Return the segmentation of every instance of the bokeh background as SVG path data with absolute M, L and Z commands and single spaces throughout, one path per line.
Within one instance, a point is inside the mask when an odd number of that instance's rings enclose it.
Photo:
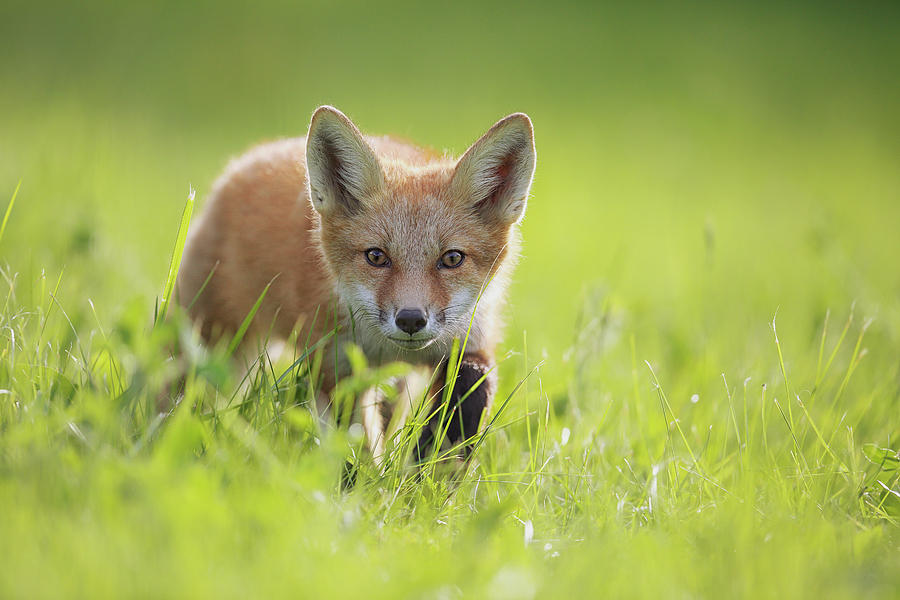
M 897 594 L 897 445 L 900 405 L 900 3 L 891 2 L 553 2 L 159 1 L 155 2 L 3 0 L 0 4 L 0 218 L 19 180 L 21 187 L 1 243 L 0 341 L 0 587 L 20 596 L 287 596 L 456 597 L 612 596 L 889 597 Z M 347 448 L 338 434 L 324 436 L 321 451 L 291 426 L 308 424 L 270 398 L 242 418 L 209 420 L 201 408 L 166 419 L 131 407 L 150 406 L 163 380 L 146 375 L 162 354 L 144 339 L 164 280 L 189 185 L 198 190 L 198 209 L 225 162 L 261 140 L 304 135 L 313 109 L 324 102 L 340 107 L 368 134 L 392 133 L 459 154 L 501 116 L 526 111 L 534 121 L 539 165 L 525 220 L 523 256 L 510 293 L 500 397 L 542 360 L 544 365 L 521 387 L 455 500 L 439 477 L 420 486 L 363 476 L 359 491 L 341 496 L 335 475 Z

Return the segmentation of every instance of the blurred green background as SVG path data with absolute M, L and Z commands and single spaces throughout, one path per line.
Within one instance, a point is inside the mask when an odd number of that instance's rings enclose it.
M 522 3 L 220 2 L 44 2 L 3 0 L 0 13 L 0 210 L 22 181 L 0 250 L 21 314 L 43 315 L 42 271 L 51 285 L 63 271 L 58 303 L 86 343 L 123 320 L 151 321 L 190 184 L 201 203 L 226 161 L 261 140 L 304 134 L 314 107 L 327 102 L 349 114 L 365 133 L 391 133 L 459 154 L 497 119 L 513 111 L 527 111 L 535 125 L 538 167 L 523 227 L 524 251 L 511 292 L 500 386 L 508 392 L 537 360 L 547 361 L 511 404 L 509 427 L 488 440 L 477 482 L 497 474 L 497 500 L 478 485 L 429 513 L 422 501 L 398 518 L 381 490 L 327 504 L 313 492 L 333 483 L 332 464 L 311 467 L 293 438 L 268 440 L 302 488 L 246 458 L 246 449 L 225 434 L 179 448 L 193 468 L 169 465 L 167 440 L 145 448 L 158 422 L 132 436 L 103 392 L 77 382 L 67 322 L 59 318 L 47 348 L 59 350 L 58 373 L 15 355 L 9 360 L 10 388 L 34 408 L 28 417 L 7 406 L 11 424 L 46 413 L 53 424 L 81 423 L 93 450 L 39 420 L 0 440 L 0 493 L 17 517 L 0 525 L 23 550 L 10 553 L 21 566 L 38 556 L 72 568 L 67 589 L 121 597 L 128 589 L 252 593 L 302 583 L 368 593 L 372 578 L 394 576 L 382 595 L 431 586 L 433 597 L 454 597 L 441 582 L 454 581 L 476 596 L 531 577 L 536 589 L 672 595 L 897 595 L 897 475 L 872 471 L 859 446 L 869 442 L 895 449 L 900 426 L 900 5 L 896 2 L 532 2 Z M 800 404 L 783 398 L 782 385 L 804 400 L 831 397 L 811 408 L 839 458 L 829 464 L 808 421 L 793 440 L 770 400 L 776 395 L 800 417 Z M 580 470 L 584 479 L 540 478 L 530 428 L 540 423 L 556 471 Z M 59 593 L 56 581 L 8 567 L 0 580 L 20 592 Z M 126 335 L 107 352 L 140 384 L 142 345 Z M 857 316 L 829 374 L 820 377 L 819 336 L 827 330 L 826 360 L 853 306 Z M 659 400 L 644 359 L 652 364 L 687 432 L 680 439 Z M 554 549 L 545 555 L 520 542 L 526 518 Z M 744 382 L 743 426 L 739 427 L 721 375 L 731 388 Z M 705 473 L 696 476 L 680 441 L 702 449 Z M 786 366 L 782 372 L 771 326 L 775 313 Z M 89 423 L 103 413 L 112 425 L 92 438 Z M 67 384 L 79 400 L 71 406 L 52 400 Z M 367 577 L 333 580 L 333 570 L 363 569 Z M 503 485 L 519 473 L 531 478 L 527 489 Z M 874 319 L 856 354 L 862 317 Z M 622 568 L 595 578 L 597 566 L 614 563 Z M 261 437 L 279 435 L 250 419 Z M 305 550 L 295 572 L 292 553 Z M 433 550 L 441 563 L 420 560 Z M 552 561 L 558 547 L 568 562 Z

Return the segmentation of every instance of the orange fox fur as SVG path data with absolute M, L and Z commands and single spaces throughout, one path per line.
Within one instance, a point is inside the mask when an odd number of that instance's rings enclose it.
M 230 163 L 215 185 L 201 217 L 191 228 L 178 281 L 179 297 L 209 343 L 238 329 L 267 284 L 272 284 L 245 338 L 245 345 L 256 343 L 263 336 L 286 338 L 299 327 L 299 341 L 316 340 L 339 323 L 335 344 L 358 343 L 372 364 L 397 360 L 444 369 L 453 338 L 464 338 L 471 319 L 472 327 L 448 412 L 448 438 L 455 444 L 475 434 L 483 411 L 489 406 L 494 389 L 493 356 L 499 333 L 498 313 L 516 256 L 517 226 L 525 210 L 535 164 L 532 124 L 525 114 L 513 114 L 499 121 L 458 160 L 392 138 L 363 136 L 346 115 L 325 105 L 314 112 L 307 137 L 262 144 Z M 321 371 L 325 374 L 347 372 L 346 355 L 339 350 L 324 354 L 339 360 Z M 379 424 L 365 423 L 372 449 L 378 451 Z M 429 446 L 437 423 L 426 428 L 419 449 Z M 484 382 L 460 404 L 458 399 L 484 376 Z M 335 383 L 326 374 L 325 392 Z

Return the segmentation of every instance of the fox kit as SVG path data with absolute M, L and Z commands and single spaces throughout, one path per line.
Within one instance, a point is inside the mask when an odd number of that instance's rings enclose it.
M 326 105 L 314 111 L 307 136 L 260 145 L 232 162 L 216 183 L 201 218 L 192 227 L 178 281 L 178 295 L 208 343 L 237 330 L 266 287 L 270 286 L 243 341 L 246 345 L 267 335 L 285 339 L 299 329 L 298 340 L 316 340 L 339 324 L 338 333 L 331 341 L 340 347 L 324 354 L 337 362 L 322 369 L 326 393 L 349 367 L 341 345 L 357 343 L 373 365 L 397 360 L 430 367 L 437 373 L 429 398 L 440 399 L 452 342 L 469 334 L 447 410 L 430 409 L 431 418 L 418 443 L 419 456 L 432 445 L 439 426 L 445 428 L 448 442 L 457 445 L 477 433 L 482 414 L 490 405 L 495 387 L 494 354 L 499 335 L 498 313 L 516 256 L 517 226 L 524 213 L 535 166 L 532 124 L 525 114 L 512 114 L 498 122 L 457 160 L 390 137 L 365 137 L 343 113 Z M 377 456 L 383 448 L 383 413 L 370 407 L 361 409 L 369 446 Z

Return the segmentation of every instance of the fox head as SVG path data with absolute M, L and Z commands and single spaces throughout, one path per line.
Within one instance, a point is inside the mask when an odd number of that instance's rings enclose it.
M 321 249 L 342 301 L 347 305 L 357 329 L 378 340 L 386 339 L 405 351 L 415 351 L 465 335 L 480 296 L 492 297 L 502 283 L 497 275 L 510 260 L 513 232 L 524 213 L 535 166 L 535 153 L 531 121 L 524 113 L 512 114 L 497 122 L 457 160 L 399 151 L 399 145 L 384 138 L 365 138 L 344 113 L 325 105 L 314 112 L 307 139 L 306 158 L 309 199 L 318 214 Z

